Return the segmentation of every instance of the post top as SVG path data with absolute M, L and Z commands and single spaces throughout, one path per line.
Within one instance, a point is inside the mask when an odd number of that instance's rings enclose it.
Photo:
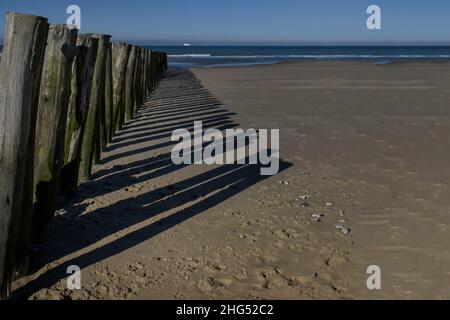
M 85 34 L 79 35 L 84 37 L 101 38 L 105 38 L 109 39 L 113 36 L 106 34 L 92 33 L 89 33 Z
M 9 16 L 19 16 L 29 18 L 36 18 L 45 22 L 48 22 L 48 18 L 40 16 L 39 16 L 28 14 L 21 13 L 12 11 L 8 11 L 6 14 Z

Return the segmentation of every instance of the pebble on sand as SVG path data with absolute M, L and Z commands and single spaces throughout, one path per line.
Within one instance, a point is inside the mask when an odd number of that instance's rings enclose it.
M 327 265 L 330 266 L 336 266 L 344 264 L 349 261 L 346 259 L 348 258 L 341 256 L 331 256 L 326 262 Z
M 312 214 L 311 217 L 314 222 L 321 222 L 321 219 L 325 216 L 322 214 Z
M 226 287 L 230 286 L 233 282 L 233 280 L 229 278 L 214 278 L 214 282 L 219 286 Z
M 350 233 L 351 230 L 348 228 L 341 225 L 336 225 L 335 227 L 339 230 L 344 234 L 346 234 Z
M 305 202 L 301 204 L 301 207 L 305 208 L 309 208 L 310 206 L 311 205 L 307 202 Z

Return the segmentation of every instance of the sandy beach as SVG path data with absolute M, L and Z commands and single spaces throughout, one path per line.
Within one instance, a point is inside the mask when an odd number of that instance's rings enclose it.
M 36 299 L 213 299 L 311 299 L 450 298 L 450 203 L 449 182 L 450 92 L 450 63 L 412 62 L 378 65 L 367 62 L 301 62 L 239 68 L 208 68 L 189 71 L 171 71 L 155 93 L 116 137 L 96 167 L 93 179 L 71 196 L 62 196 L 50 243 L 33 247 L 32 275 L 17 282 L 15 296 Z M 262 177 L 257 166 L 175 166 L 170 159 L 172 130 L 183 128 L 192 129 L 194 120 L 202 120 L 208 127 L 220 129 L 233 128 L 280 129 L 280 173 L 272 177 Z M 66 268 L 75 264 L 82 268 L 83 290 L 73 292 L 66 289 Z M 366 268 L 371 265 L 380 266 L 382 274 L 382 291 L 369 291 L 366 286 Z
M 450 298 L 448 265 L 450 257 L 450 238 L 448 145 L 450 133 L 449 110 L 450 93 L 447 73 L 450 67 L 448 63 L 414 62 L 382 65 L 360 62 L 309 62 L 239 69 L 209 70 L 196 70 L 195 73 L 208 89 L 233 111 L 239 114 L 239 122 L 244 126 L 281 128 L 281 158 L 294 164 L 283 175 L 291 183 L 287 188 L 291 198 L 296 194 L 309 193 L 313 199 L 310 209 L 299 213 L 316 212 L 325 214 L 323 225 L 305 229 L 311 232 L 333 232 L 333 227 L 341 218 L 338 214 L 339 210 L 345 210 L 351 234 L 352 246 L 333 241 L 338 248 L 350 252 L 344 273 L 337 274 L 345 279 L 355 277 L 347 293 L 356 298 Z M 371 265 L 379 265 L 382 272 L 382 290 L 373 292 L 366 288 L 366 268 Z M 330 208 L 322 208 L 327 201 L 335 204 Z M 327 237 L 322 239 L 323 246 L 329 245 Z

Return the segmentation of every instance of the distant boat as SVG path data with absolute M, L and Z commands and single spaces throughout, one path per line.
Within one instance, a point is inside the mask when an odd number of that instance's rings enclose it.
M 185 43 L 184 46 L 185 47 L 190 47 L 193 45 L 189 43 Z

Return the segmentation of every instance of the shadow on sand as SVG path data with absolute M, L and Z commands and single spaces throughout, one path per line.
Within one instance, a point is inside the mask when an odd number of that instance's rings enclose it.
M 181 128 L 193 130 L 193 121 L 202 119 L 204 130 L 213 127 L 222 130 L 239 126 L 230 119 L 234 114 L 226 110 L 221 103 L 208 92 L 190 71 L 182 72 L 170 72 L 159 88 L 147 101 L 132 120 L 125 125 L 108 148 L 109 153 L 101 160 L 102 168 L 92 176 L 92 180 L 81 186 L 75 194 L 62 197 L 59 205 L 62 213 L 55 218 L 53 235 L 48 243 L 34 247 L 31 257 L 31 273 L 40 272 L 39 276 L 14 292 L 13 298 L 25 298 L 42 289 L 50 287 L 67 276 L 66 270 L 69 265 L 77 265 L 82 269 L 135 246 L 221 203 L 267 178 L 260 175 L 260 165 L 233 165 L 213 166 L 206 172 L 143 194 L 133 190 L 133 186 L 184 169 L 186 165 L 173 165 L 169 152 L 163 154 L 126 164 L 111 164 L 131 156 L 175 145 L 170 139 L 173 130 Z M 48 264 L 95 244 L 107 237 L 152 218 L 156 221 L 138 229 L 130 232 L 121 237 L 112 239 L 104 245 L 97 245 L 90 251 L 79 254 L 61 264 L 55 263 L 56 267 L 41 270 Z M 115 191 L 129 189 L 130 196 L 108 206 L 86 213 L 87 201 Z M 291 164 L 280 160 L 280 171 L 287 169 Z M 158 216 L 169 210 L 175 211 L 173 215 L 161 217 L 158 221 Z M 138 144 L 145 145 L 136 149 L 131 147 Z

